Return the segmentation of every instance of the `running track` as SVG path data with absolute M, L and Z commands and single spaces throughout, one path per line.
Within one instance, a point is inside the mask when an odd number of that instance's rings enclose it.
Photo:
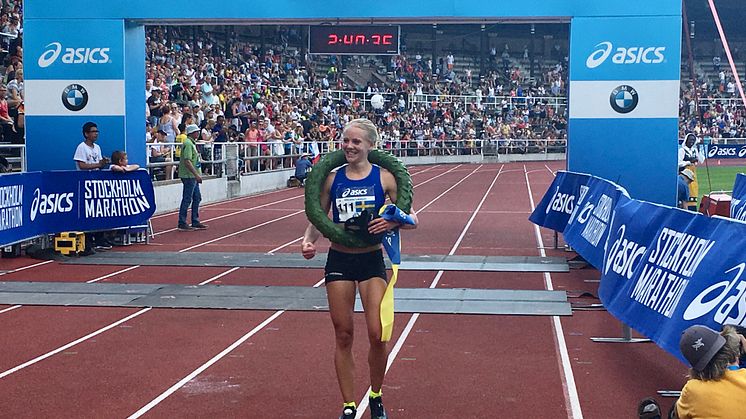
M 332 361 L 333 333 L 327 313 L 209 310 L 0 306 L 0 408 L 2 417 L 108 418 L 151 417 L 337 418 L 340 402 Z M 384 391 L 384 401 L 392 418 L 634 418 L 638 401 L 660 389 L 679 389 L 685 381 L 685 367 L 652 344 L 600 344 L 589 341 L 590 336 L 621 336 L 621 325 L 604 311 L 575 311 L 572 317 L 397 315 Z M 526 219 L 564 162 L 419 166 L 412 169 L 420 228 L 404 233 L 404 253 L 419 254 L 568 256 L 565 252 L 551 249 L 553 232 L 536 228 Z M 306 223 L 301 189 L 287 189 L 204 206 L 201 213 L 210 230 L 186 233 L 175 231 L 176 215 L 172 213 L 153 218 L 156 237 L 150 245 L 129 246 L 128 251 L 297 252 Z M 113 266 L 77 266 L 21 258 L 0 260 L 0 281 L 40 281 L 321 286 L 322 270 Z M 586 269 L 560 274 L 452 272 L 402 272 L 400 287 L 534 289 L 567 290 L 571 296 L 586 291 L 597 296 L 598 271 Z M 367 392 L 366 334 L 363 317 L 357 314 L 355 352 L 357 363 L 356 390 L 362 402 Z M 573 303 L 598 303 L 594 298 L 570 298 Z

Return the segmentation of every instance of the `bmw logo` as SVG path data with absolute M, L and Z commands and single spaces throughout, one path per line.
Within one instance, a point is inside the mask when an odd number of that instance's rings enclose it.
M 610 105 L 616 112 L 624 114 L 628 113 L 634 110 L 638 103 L 638 93 L 634 88 L 628 85 L 621 85 L 612 90 L 610 97 Z
M 64 89 L 61 96 L 62 102 L 66 109 L 76 112 L 82 110 L 87 105 L 89 97 L 86 88 L 79 84 L 71 84 Z

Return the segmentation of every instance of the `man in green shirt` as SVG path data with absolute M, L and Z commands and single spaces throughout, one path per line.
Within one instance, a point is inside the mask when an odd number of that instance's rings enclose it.
M 200 134 L 200 129 L 197 125 L 191 124 L 186 127 L 186 134 L 187 136 L 182 145 L 179 164 L 178 173 L 183 185 L 183 189 L 182 200 L 180 206 L 178 224 L 178 231 L 185 231 L 202 230 L 207 229 L 207 225 L 203 224 L 199 221 L 199 205 L 201 201 L 201 195 L 199 184 L 202 183 L 201 170 L 198 152 L 195 143 Z M 186 223 L 187 215 L 187 211 L 191 204 L 191 225 Z

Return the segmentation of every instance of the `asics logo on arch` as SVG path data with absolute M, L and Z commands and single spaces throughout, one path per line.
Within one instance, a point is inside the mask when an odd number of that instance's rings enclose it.
M 39 67 L 44 68 L 48 67 L 56 62 L 61 55 L 60 61 L 65 64 L 103 64 L 111 62 L 109 54 L 111 48 L 105 47 L 86 48 L 82 47 L 78 48 L 63 48 L 62 44 L 58 42 L 53 42 L 45 46 L 46 49 L 40 56 L 38 60 Z
M 662 63 L 665 59 L 664 54 L 666 47 L 661 46 L 641 47 L 643 46 L 623 47 L 617 47 L 615 50 L 612 43 L 608 41 L 603 41 L 594 46 L 594 51 L 587 57 L 586 66 L 591 69 L 598 67 L 606 61 L 611 56 L 612 63 L 617 64 L 636 64 L 640 63 L 649 64 L 657 64 Z

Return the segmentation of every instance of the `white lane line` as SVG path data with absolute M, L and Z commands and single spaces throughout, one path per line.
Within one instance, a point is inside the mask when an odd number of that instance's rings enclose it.
M 263 208 L 303 197 L 303 195 L 298 195 L 300 196 L 296 196 L 264 204 L 249 208 L 239 210 L 226 214 L 203 220 L 205 222 L 209 222 L 233 216 L 242 214 L 246 212 L 254 210 Z M 153 236 L 167 233 L 172 232 L 177 230 L 177 228 L 171 228 L 155 233 Z
M 546 163 L 544 166 L 550 173 L 551 173 L 553 177 L 556 177 L 556 173 L 550 168 L 549 167 Z
M 50 263 L 54 262 L 54 260 L 49 260 L 30 265 L 17 268 L 8 271 L 2 272 L 0 272 L 0 276 L 18 272 L 28 269 L 44 265 Z
M 495 176 L 492 182 L 480 201 L 457 240 L 447 255 L 453 255 L 456 251 L 473 221 L 481 208 L 498 178 L 503 171 L 504 165 L 502 165 Z M 388 372 L 400 350 L 410 333 L 415 323 L 419 317 L 421 313 L 414 313 L 389 354 L 386 367 L 386 372 Z M 359 404 L 356 416 L 356 419 L 361 419 L 366 411 L 368 404 L 368 394 L 372 389 L 368 387 Z M 439 282 L 444 272 L 440 269 L 436 274 L 429 288 L 435 288 Z M 462 179 L 459 183 L 473 174 L 483 166 L 481 165 Z M 446 192 L 457 185 L 457 184 L 447 190 Z
M 114 276 L 122 273 L 127 272 L 140 267 L 142 265 L 134 265 L 106 275 L 84 282 L 87 283 L 94 283 Z
M 263 329 L 285 312 L 285 310 L 279 310 L 272 315 L 218 354 L 162 393 L 150 402 L 128 417 L 128 419 L 135 419 L 140 417 L 178 390 L 191 380 L 234 350 L 251 337 Z M 323 278 L 312 287 L 317 289 L 325 282 Z
M 201 204 L 200 209 L 205 208 L 209 208 L 220 205 L 237 202 L 252 198 L 256 198 L 280 193 L 283 192 L 289 192 L 287 188 L 277 189 L 277 190 L 240 197 L 207 204 L 203 206 Z M 163 218 L 169 216 L 178 214 L 178 209 L 151 217 L 151 219 Z
M 560 370 L 563 376 L 563 391 L 566 401 L 566 405 L 568 417 L 574 419 L 582 419 L 583 415 L 579 400 L 577 389 L 562 326 L 559 316 L 552 316 L 552 323 L 555 334 L 555 345 L 560 357 Z M 538 225 L 533 224 L 536 240 L 539 247 L 540 256 L 546 257 L 542 236 Z M 525 177 L 532 213 L 535 209 L 535 203 L 532 194 L 528 173 L 526 172 Z M 553 284 L 550 273 L 544 272 L 545 286 L 547 290 L 553 290 Z
M 0 379 L 41 361 L 56 354 L 66 350 L 80 343 L 98 335 L 138 316 L 152 309 L 150 308 L 145 308 L 122 319 L 67 344 L 28 361 L 15 367 L 0 373 Z
M 424 181 L 415 186 L 415 187 L 423 185 L 428 183 L 455 170 L 461 166 L 460 164 L 446 171 Z
M 0 314 L 2 314 L 16 309 L 22 307 L 21 305 L 13 305 L 15 306 L 11 306 L 4 309 L 0 310 Z
M 206 280 L 198 284 L 199 285 L 205 285 L 210 283 L 241 268 L 239 267 L 234 267 L 230 269 L 213 277 Z
M 300 237 L 295 239 L 280 246 L 273 249 L 266 253 L 270 254 L 273 254 L 278 251 L 295 243 L 302 240 L 303 238 L 303 236 Z
M 273 219 L 257 225 L 228 234 L 205 242 L 194 245 L 178 251 L 180 253 L 192 250 L 196 248 L 200 247 L 231 237 L 247 232 L 266 225 L 288 218 L 305 212 L 305 210 L 300 210 L 278 218 Z
M 168 389 L 150 402 L 128 417 L 130 419 L 139 418 L 195 377 L 214 364 L 269 324 L 285 312 L 284 309 L 276 312 L 272 315 L 218 354 Z
M 414 212 L 418 214 L 422 212 L 428 207 L 450 191 L 455 188 L 479 170 L 483 166 L 480 165 L 470 173 L 462 178 L 456 183 L 437 196 L 425 205 Z

